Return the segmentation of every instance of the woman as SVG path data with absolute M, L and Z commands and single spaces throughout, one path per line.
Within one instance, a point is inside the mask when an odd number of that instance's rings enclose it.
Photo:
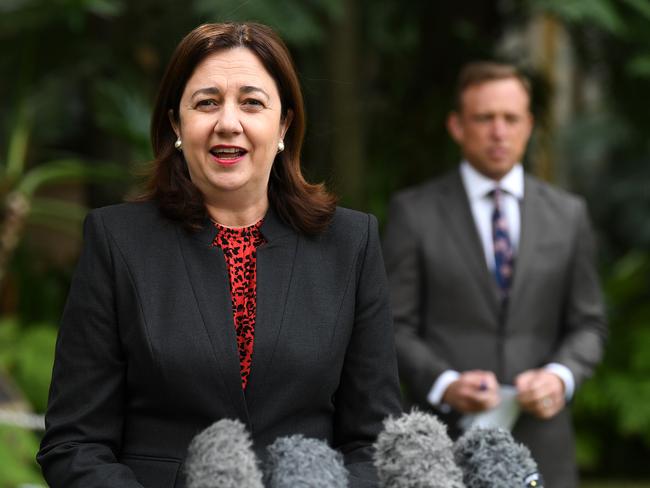
M 163 78 L 152 120 L 152 142 L 156 159 L 147 194 L 139 201 L 91 211 L 84 226 L 85 243 L 62 319 L 47 415 L 47 428 L 38 458 L 51 487 L 184 487 L 182 463 L 191 438 L 219 418 L 236 418 L 248 425 L 259 457 L 277 437 L 297 433 L 326 440 L 344 454 L 352 486 L 374 486 L 370 448 L 385 416 L 399 413 L 399 395 L 387 289 L 374 217 L 335 207 L 333 198 L 319 185 L 308 185 L 301 175 L 299 158 L 304 132 L 303 104 L 297 77 L 286 47 L 271 29 L 257 24 L 216 24 L 199 26 L 180 42 Z

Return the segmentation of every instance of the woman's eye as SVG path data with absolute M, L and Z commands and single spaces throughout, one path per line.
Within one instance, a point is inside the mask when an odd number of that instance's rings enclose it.
M 203 100 L 199 100 L 196 105 L 197 108 L 204 108 L 213 106 L 217 106 L 217 102 L 213 99 L 207 99 Z
M 263 108 L 264 104 L 259 100 L 255 99 L 247 99 L 243 101 L 244 106 L 248 106 L 254 108 Z

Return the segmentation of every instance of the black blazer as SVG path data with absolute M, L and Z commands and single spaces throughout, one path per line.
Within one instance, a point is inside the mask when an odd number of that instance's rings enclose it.
M 46 420 L 47 429 L 37 458 L 51 487 L 179 488 L 185 486 L 182 466 L 187 447 L 194 434 L 221 418 L 238 418 L 249 427 L 258 456 L 279 436 L 297 433 L 326 440 L 344 453 L 353 486 L 374 486 L 376 482 L 371 460 L 371 446 L 386 415 L 399 414 L 399 392 L 388 294 L 375 217 L 339 208 L 328 231 L 317 237 L 305 237 L 283 223 L 271 209 L 260 229 L 268 242 L 257 251 L 257 311 L 252 369 L 246 391 L 242 392 L 227 272 L 222 252 L 211 245 L 217 230 L 207 221 L 201 233 L 189 234 L 178 225 L 162 217 L 153 203 L 129 203 L 91 211 L 84 226 L 85 244 L 73 280 L 61 323 Z

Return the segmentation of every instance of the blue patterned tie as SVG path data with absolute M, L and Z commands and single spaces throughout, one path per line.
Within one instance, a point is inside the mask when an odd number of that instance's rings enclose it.
M 492 216 L 492 230 L 495 260 L 495 277 L 498 285 L 504 297 L 507 297 L 512 281 L 514 262 L 513 251 L 509 234 L 507 221 L 502 211 L 502 190 L 497 187 L 491 193 L 494 203 L 494 210 Z

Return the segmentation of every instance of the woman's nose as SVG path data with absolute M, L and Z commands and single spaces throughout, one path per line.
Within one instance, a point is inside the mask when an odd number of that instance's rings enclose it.
M 232 133 L 236 134 L 242 132 L 242 127 L 239 115 L 238 107 L 232 103 L 224 103 L 221 110 L 219 111 L 214 130 L 220 134 L 225 134 Z

